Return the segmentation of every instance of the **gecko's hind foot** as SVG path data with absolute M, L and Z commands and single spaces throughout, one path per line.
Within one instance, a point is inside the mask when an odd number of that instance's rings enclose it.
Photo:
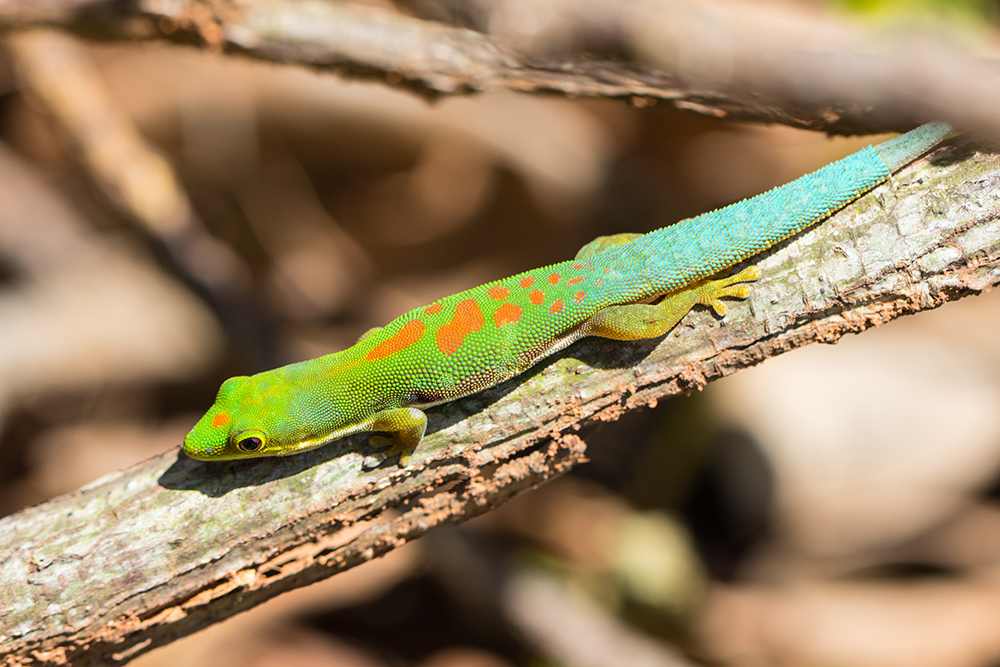
M 720 318 L 728 313 L 728 306 L 720 299 L 725 298 L 746 299 L 750 293 L 750 286 L 745 283 L 759 279 L 762 274 L 757 266 L 751 266 L 736 274 L 719 279 L 708 281 L 692 289 L 698 304 L 710 307 Z
M 602 236 L 598 237 L 581 248 L 574 259 L 580 260 L 592 257 L 611 247 L 628 243 L 642 236 L 644 234 L 636 233 L 621 233 L 616 235 Z
M 610 306 L 595 313 L 587 323 L 587 334 L 619 340 L 633 340 L 658 337 L 667 333 L 697 304 L 708 306 L 719 316 L 723 316 L 729 311 L 722 298 L 746 298 L 751 290 L 745 283 L 760 278 L 760 270 L 754 265 L 734 275 L 714 280 L 707 280 L 668 295 L 656 305 L 644 304 L 630 304 Z

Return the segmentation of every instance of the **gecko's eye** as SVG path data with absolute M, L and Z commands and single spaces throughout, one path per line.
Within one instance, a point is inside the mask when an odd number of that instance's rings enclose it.
M 262 432 L 255 430 L 247 430 L 239 433 L 234 436 L 234 440 L 238 449 L 247 453 L 253 453 L 262 449 L 265 443 L 265 438 Z
M 252 436 L 250 437 L 244 438 L 238 441 L 237 445 L 239 449 L 245 452 L 257 452 L 263 445 L 263 441 L 257 437 Z

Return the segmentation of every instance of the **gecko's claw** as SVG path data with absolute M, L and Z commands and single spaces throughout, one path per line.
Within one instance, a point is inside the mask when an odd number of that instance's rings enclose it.
M 378 468 L 384 461 L 386 457 L 373 454 L 368 454 L 363 459 L 361 466 L 363 471 L 367 472 Z

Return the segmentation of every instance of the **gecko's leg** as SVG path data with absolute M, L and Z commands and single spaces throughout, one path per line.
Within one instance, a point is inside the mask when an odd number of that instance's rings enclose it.
M 361 342 L 380 331 L 384 327 L 373 327 L 365 332 L 358 338 L 356 342 Z
M 726 315 L 727 307 L 720 299 L 726 297 L 743 299 L 749 295 L 750 289 L 745 283 L 760 278 L 760 271 L 755 265 L 734 275 L 720 279 L 702 281 L 666 297 L 659 304 L 633 304 L 607 307 L 597 312 L 586 324 L 586 334 L 619 340 L 633 340 L 659 337 L 669 331 L 697 304 L 709 306 L 720 316 Z
M 610 247 L 627 243 L 643 235 L 639 233 L 621 233 L 616 235 L 602 236 L 598 237 L 581 248 L 574 259 L 584 259 L 590 257 L 603 251 Z
M 392 455 L 399 454 L 399 466 L 406 467 L 413 452 L 422 440 L 427 426 L 427 418 L 423 411 L 415 408 L 396 408 L 377 412 L 367 425 L 367 430 L 390 432 L 390 437 L 370 436 L 369 444 L 386 449 L 378 453 L 378 457 L 366 457 L 363 466 L 367 469 L 375 467 Z M 369 466 L 369 458 L 374 459 L 375 465 Z

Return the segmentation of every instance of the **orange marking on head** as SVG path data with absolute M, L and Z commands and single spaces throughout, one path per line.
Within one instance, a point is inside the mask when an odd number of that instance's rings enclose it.
M 563 308 L 563 303 L 561 299 L 557 299 L 550 307 L 549 311 L 553 314 L 560 312 Z
M 442 307 L 440 303 L 435 303 L 430 305 L 425 309 L 424 313 L 429 315 L 434 314 L 440 311 Z
M 488 291 L 489 297 L 490 295 L 493 299 L 500 300 L 505 298 L 508 296 L 509 292 L 508 288 L 500 285 L 496 285 Z
M 572 268 L 576 270 L 581 270 L 584 268 L 582 264 L 578 263 L 574 263 L 576 264 L 573 264 Z
M 462 301 L 457 305 L 451 321 L 439 328 L 436 334 L 436 340 L 439 350 L 446 355 L 450 355 L 459 348 L 467 335 L 482 328 L 484 321 L 483 315 L 474 299 L 467 299 Z
M 551 273 L 548 277 L 548 282 L 553 285 L 557 285 L 561 277 L 559 273 Z
M 584 300 L 586 295 L 584 291 L 578 291 L 574 296 L 574 301 L 578 303 L 583 301 Z
M 215 415 L 212 421 L 211 425 L 214 427 L 222 427 L 228 425 L 230 421 L 230 415 L 225 412 L 220 412 Z
M 376 360 L 384 358 L 394 353 L 404 349 L 412 345 L 418 341 L 426 328 L 423 322 L 419 320 L 411 320 L 404 325 L 396 334 L 380 343 L 366 354 L 366 360 Z
M 577 276 L 567 281 L 567 284 L 570 285 L 576 284 L 586 279 L 582 276 Z
M 539 305 L 543 302 L 545 297 L 544 293 L 537 289 L 529 293 L 528 297 L 530 302 L 535 305 Z
M 534 284 L 534 276 L 527 276 L 520 281 L 519 284 L 522 288 L 527 288 Z
M 497 327 L 510 323 L 518 321 L 523 313 L 523 309 L 516 305 L 509 303 L 505 303 L 500 306 L 494 314 L 494 322 Z

